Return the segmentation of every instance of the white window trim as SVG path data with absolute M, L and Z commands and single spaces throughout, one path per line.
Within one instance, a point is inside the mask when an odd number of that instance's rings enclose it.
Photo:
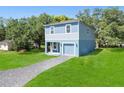
M 50 26 L 50 29 L 49 34 L 55 34 L 55 27 L 56 26 Z M 53 31 L 54 33 L 51 33 L 51 28 L 53 27 Z
M 72 25 L 70 24 L 66 24 L 65 27 L 65 33 L 69 34 L 68 33 L 67 30 L 67 26 L 70 26 L 70 32 L 69 33 L 73 32 L 72 31 Z

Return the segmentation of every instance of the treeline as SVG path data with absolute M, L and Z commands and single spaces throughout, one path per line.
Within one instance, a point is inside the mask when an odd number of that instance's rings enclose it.
M 117 7 L 110 7 L 112 8 L 101 9 L 97 8 L 93 10 L 87 9 L 82 10 L 84 11 L 78 11 L 80 12 L 76 15 L 79 20 L 84 23 L 94 28 L 95 30 L 95 32 L 97 44 L 100 47 L 121 47 L 124 42 L 124 12 Z
M 19 50 L 24 49 L 29 50 L 33 48 L 34 47 L 40 48 L 42 42 L 43 44 L 44 42 L 44 25 L 46 24 L 64 21 L 66 20 L 70 20 L 71 18 L 68 17 L 63 15 L 59 16 L 55 16 L 44 13 L 38 16 L 34 16 L 27 18 L 14 19 L 12 18 L 8 19 L 0 18 L 0 41 L 5 40 L 11 40 L 13 44 L 13 49 L 18 51 Z M 98 46 L 101 47 L 116 47 L 121 46 L 124 42 L 124 12 L 117 7 L 110 7 L 112 8 L 101 9 L 97 8 L 93 10 L 87 9 L 82 10 L 77 13 L 76 18 L 80 20 L 82 22 L 90 26 L 95 29 L 96 41 Z
M 41 47 L 41 43 L 44 43 L 44 25 L 46 24 L 58 22 L 63 21 L 65 21 L 71 19 L 63 15 L 59 16 L 52 16 L 45 13 L 44 13 L 38 16 L 33 16 L 28 18 L 14 19 L 12 18 L 8 19 L 0 18 L 0 41 L 5 40 L 11 40 L 13 44 L 13 50 L 17 50 L 18 51 L 24 49 L 29 50 L 35 47 L 35 48 L 39 48 Z

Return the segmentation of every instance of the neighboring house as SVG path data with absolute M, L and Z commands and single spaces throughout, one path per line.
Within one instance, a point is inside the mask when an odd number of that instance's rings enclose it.
M 84 24 L 83 24 L 77 20 L 71 20 L 67 21 L 58 23 L 45 25 L 45 53 L 51 55 L 60 55 L 73 56 L 77 56 L 84 55 L 94 50 L 95 48 L 95 37 L 94 32 L 92 28 Z
M 12 46 L 11 41 L 7 40 L 3 40 L 5 41 L 0 41 L 0 50 L 11 50 Z

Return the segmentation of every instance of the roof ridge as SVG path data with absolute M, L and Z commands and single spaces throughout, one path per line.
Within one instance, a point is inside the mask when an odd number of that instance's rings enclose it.
M 75 22 L 79 22 L 79 20 L 77 19 L 72 19 L 74 20 L 69 20 L 58 22 L 49 24 L 43 25 L 46 26 L 57 25 L 67 23 Z

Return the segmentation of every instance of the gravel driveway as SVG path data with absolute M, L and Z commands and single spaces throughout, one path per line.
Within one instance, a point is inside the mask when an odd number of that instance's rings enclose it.
M 31 65 L 26 67 L 14 69 L 4 71 L 0 71 L 0 87 L 20 87 L 25 85 L 26 83 L 34 78 L 39 74 L 46 70 L 59 64 L 62 63 L 71 58 L 72 57 L 66 57 L 68 56 L 64 57 L 66 56 L 60 56 L 62 57 L 58 57 L 56 58 L 50 59 L 46 61 Z

